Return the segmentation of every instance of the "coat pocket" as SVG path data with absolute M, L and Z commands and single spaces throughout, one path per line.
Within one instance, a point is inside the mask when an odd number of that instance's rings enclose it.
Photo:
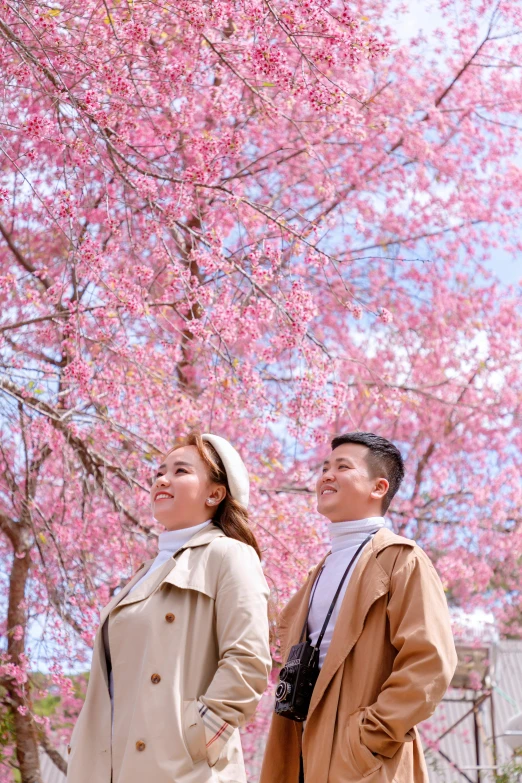
M 363 710 L 360 710 L 349 716 L 348 727 L 348 742 L 352 757 L 356 768 L 363 777 L 370 775 L 381 767 L 383 762 L 381 758 L 373 755 L 371 751 L 361 742 L 360 733 L 360 724 Z
M 196 763 L 207 760 L 205 730 L 204 724 L 199 712 L 196 700 L 183 701 L 183 734 L 188 751 L 194 763 Z

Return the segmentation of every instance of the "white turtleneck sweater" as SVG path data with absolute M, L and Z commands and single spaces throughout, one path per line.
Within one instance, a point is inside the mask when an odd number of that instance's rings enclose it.
M 311 644 L 315 646 L 333 598 L 346 568 L 357 549 L 369 535 L 386 526 L 388 522 L 382 517 L 373 517 L 362 520 L 333 523 L 328 524 L 328 531 L 331 543 L 331 553 L 326 559 L 325 565 L 313 597 L 308 622 L 308 631 Z M 331 641 L 334 628 L 347 587 L 349 581 L 358 560 L 364 550 L 361 550 L 344 583 L 323 638 L 320 649 L 319 666 L 322 667 Z

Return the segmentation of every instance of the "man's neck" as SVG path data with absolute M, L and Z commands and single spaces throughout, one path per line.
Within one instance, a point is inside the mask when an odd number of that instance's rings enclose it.
M 332 547 L 332 551 L 335 551 L 357 545 L 366 537 L 370 535 L 386 525 L 386 520 L 382 516 L 353 521 L 348 521 L 328 524 L 328 531 Z

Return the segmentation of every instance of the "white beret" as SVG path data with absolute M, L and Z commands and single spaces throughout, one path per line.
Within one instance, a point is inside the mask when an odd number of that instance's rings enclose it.
M 249 476 L 246 467 L 237 451 L 227 440 L 220 436 L 212 434 L 202 434 L 202 439 L 209 442 L 214 448 L 220 457 L 226 472 L 229 486 L 232 497 L 245 507 L 248 507 L 249 497 Z

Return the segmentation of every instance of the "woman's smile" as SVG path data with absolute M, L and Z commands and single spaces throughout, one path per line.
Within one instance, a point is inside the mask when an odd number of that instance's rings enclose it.
M 173 499 L 173 495 L 164 491 L 161 491 L 156 494 L 154 499 L 156 503 L 159 500 L 169 499 Z

